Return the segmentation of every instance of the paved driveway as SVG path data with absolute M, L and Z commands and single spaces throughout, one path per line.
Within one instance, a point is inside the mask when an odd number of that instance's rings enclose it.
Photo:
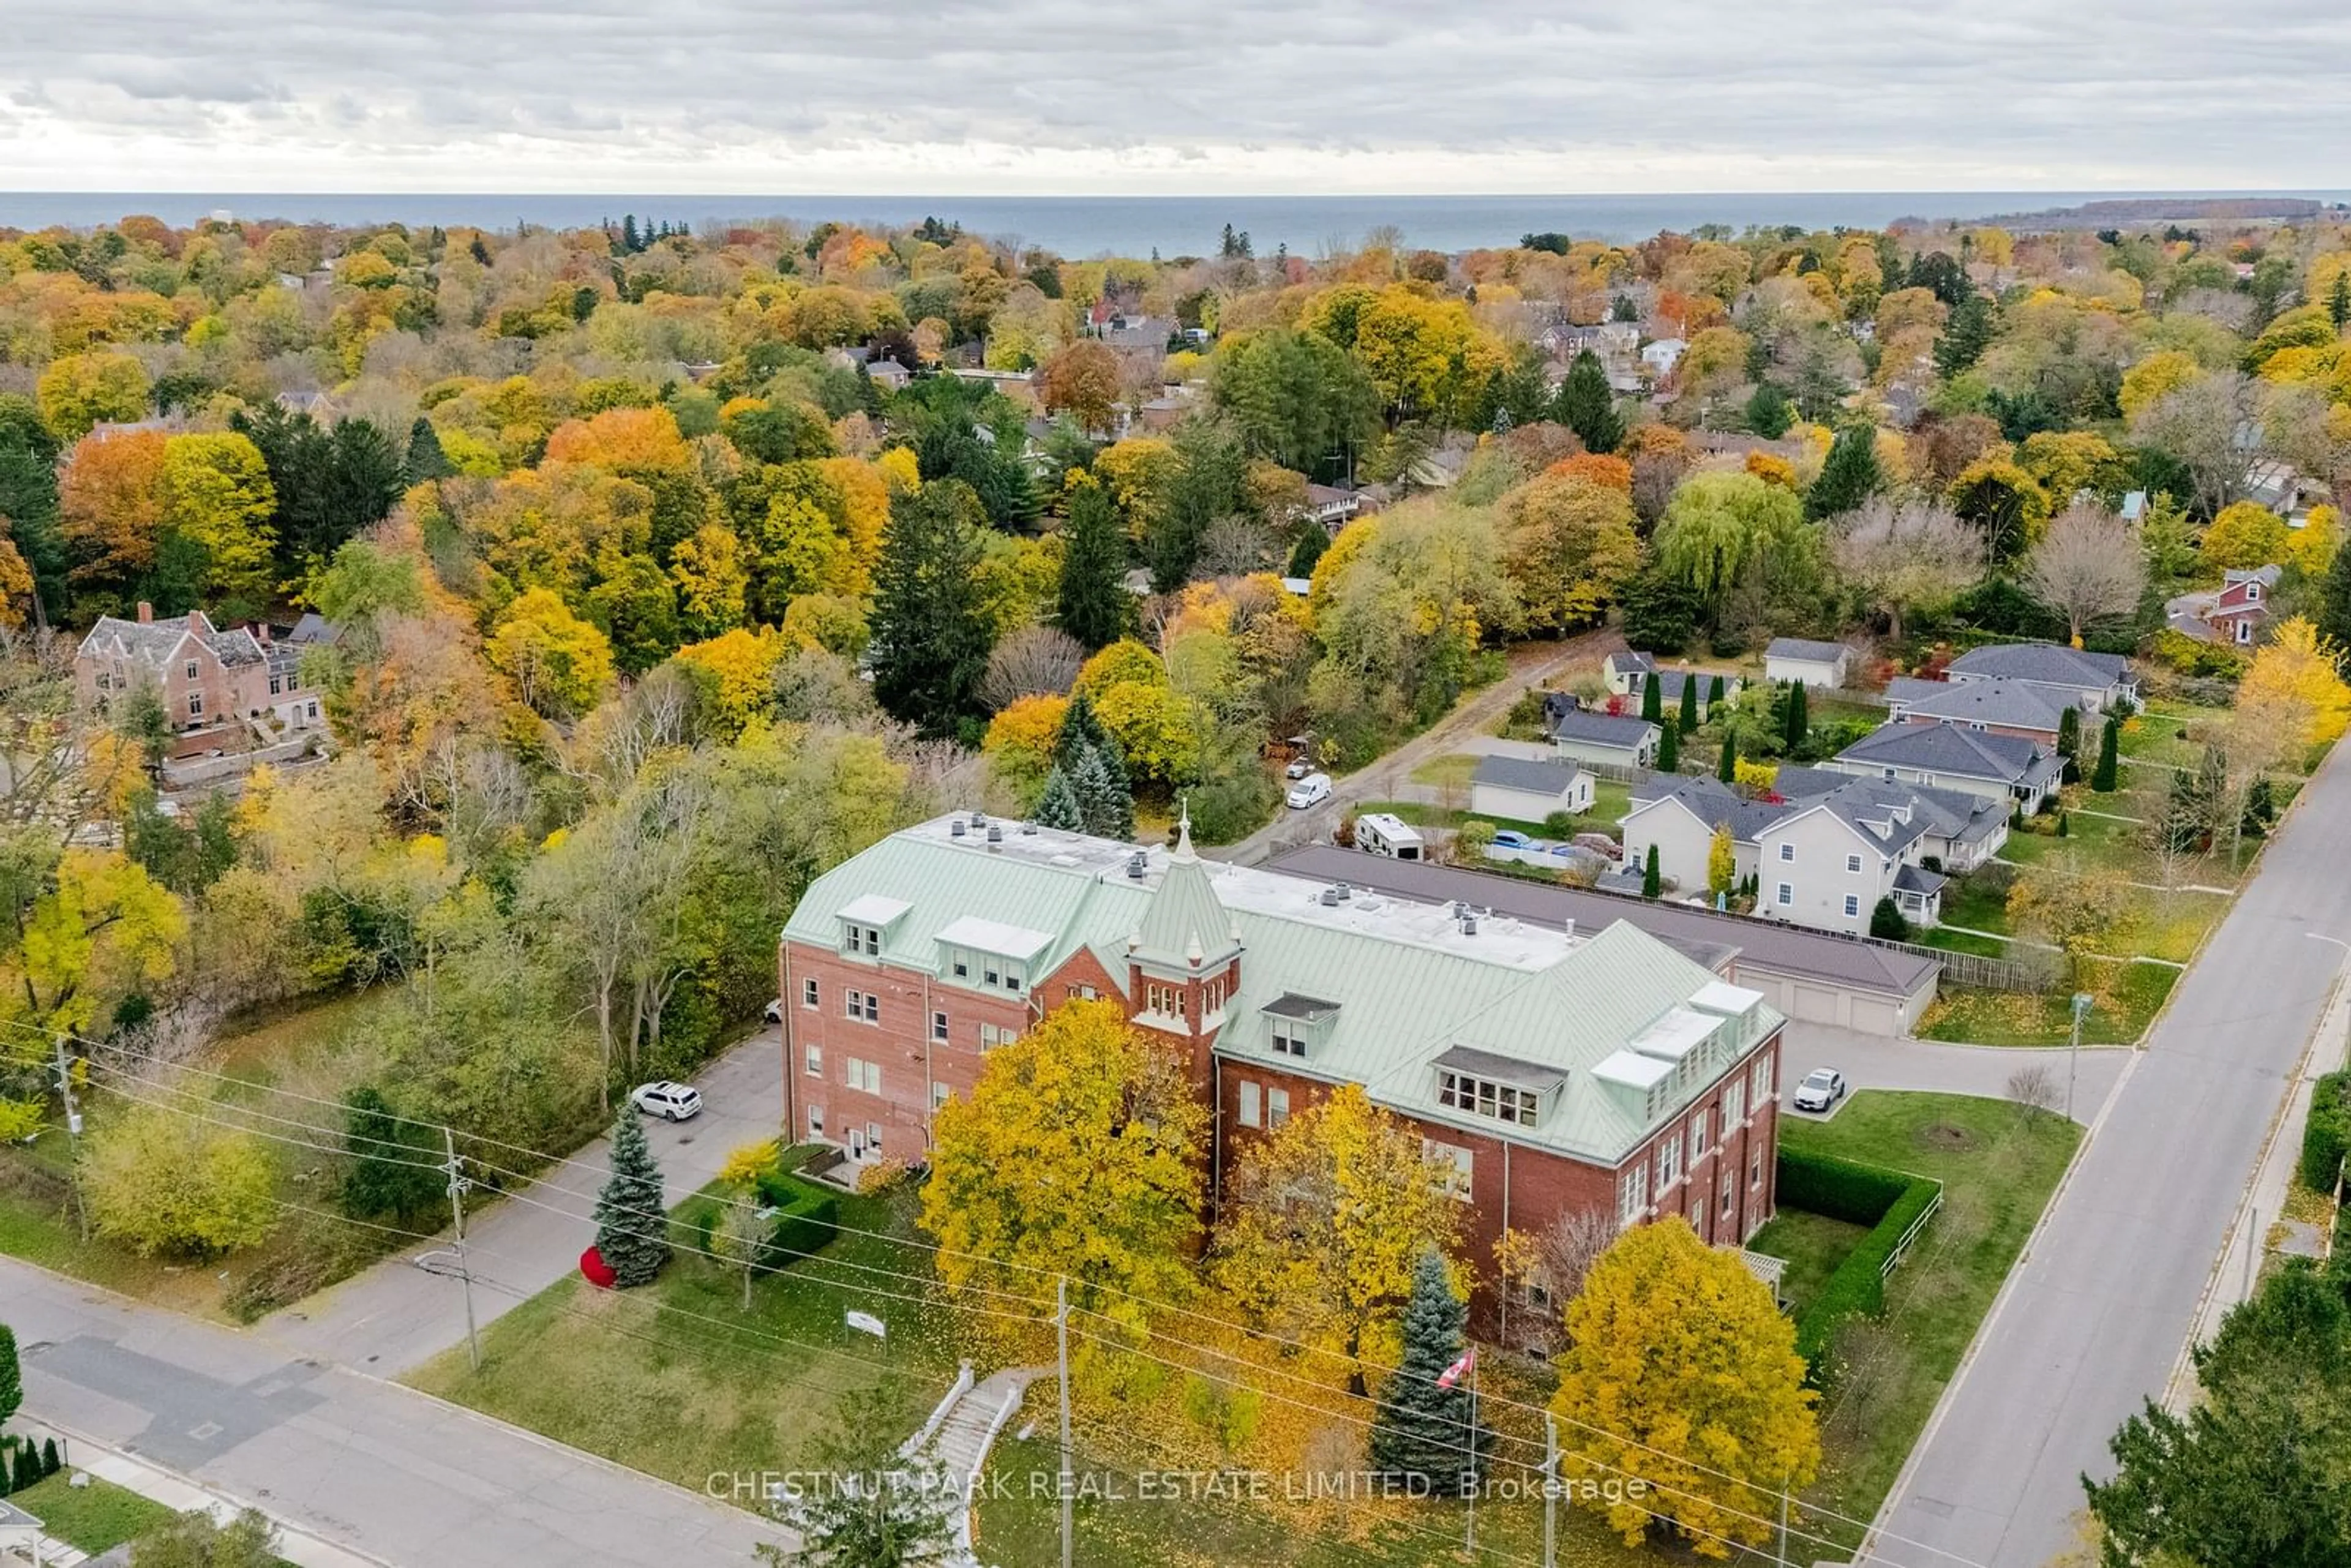
M 265 1320 L 265 1330 L 276 1339 L 349 1366 L 394 1378 L 465 1339 L 464 1297 L 458 1281 L 415 1268 L 413 1259 L 444 1243 L 418 1243 L 331 1290 Z M 484 1324 L 575 1269 L 580 1253 L 593 1240 L 592 1205 L 609 1166 L 609 1143 L 601 1139 L 572 1155 L 578 1165 L 557 1167 L 517 1197 L 501 1198 L 469 1220 L 468 1250 L 475 1274 L 495 1280 L 510 1290 L 475 1290 L 476 1318 Z M 771 1025 L 708 1065 L 694 1081 L 703 1092 L 705 1111 L 685 1124 L 648 1121 L 648 1140 L 664 1170 L 667 1200 L 673 1205 L 714 1177 L 734 1147 L 776 1136 L 782 1115 L 780 1033 Z
M 1810 1118 L 1787 1103 L 1802 1076 L 1819 1066 L 1842 1071 L 1852 1087 L 1938 1092 L 2005 1099 L 2011 1076 L 2025 1067 L 2048 1067 L 2062 1097 L 2069 1069 L 2067 1051 L 1994 1047 L 1887 1038 L 1816 1023 L 1791 1019 L 1784 1033 L 1782 1105 L 1792 1115 Z M 2079 1053 L 2074 1093 L 2074 1117 L 2087 1125 L 2117 1084 L 2134 1052 L 2127 1047 L 2085 1047 Z
M 2000 1568 L 2038 1568 L 2068 1546 L 2084 1499 L 2078 1475 L 2111 1473 L 2108 1437 L 2146 1396 L 2163 1396 L 2254 1166 L 2334 983 L 2344 949 L 2307 936 L 2351 937 L 2351 768 L 2340 747 L 2304 792 L 2251 883 L 2186 976 L 2008 1285 L 1882 1514 L 1879 1565 L 1960 1561 Z
M 371 1377 L 297 1356 L 265 1339 L 141 1305 L 7 1259 L 0 1259 L 0 1313 L 20 1340 L 26 1412 L 255 1504 L 324 1539 L 405 1568 L 569 1568 L 581 1563 L 669 1568 L 684 1563 L 749 1563 L 755 1543 L 782 1537 L 751 1515 Z

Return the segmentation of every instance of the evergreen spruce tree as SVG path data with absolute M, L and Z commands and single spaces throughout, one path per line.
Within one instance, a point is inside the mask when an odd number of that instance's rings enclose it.
M 1314 570 L 1331 542 L 1330 536 L 1321 525 L 1310 523 L 1301 530 L 1288 560 L 1284 574 L 1292 578 L 1311 579 Z
M 42 1448 L 41 1466 L 44 1476 L 55 1475 L 61 1468 L 61 1458 L 55 1437 L 45 1439 Z
M 1876 431 L 1872 425 L 1849 425 L 1836 435 L 1818 477 L 1805 495 L 1806 517 L 1818 520 L 1841 516 L 1858 507 L 1878 486 L 1880 476 L 1875 447 Z
M 340 1195 L 341 1209 L 353 1218 L 371 1220 L 420 1215 L 445 1194 L 445 1177 L 437 1167 L 444 1158 L 443 1142 L 429 1130 L 396 1116 L 379 1091 L 371 1085 L 360 1085 L 344 1100 L 345 1144 L 351 1161 Z
M 1648 846 L 1643 874 L 1642 892 L 1644 898 L 1654 900 L 1661 895 L 1662 883 L 1658 848 L 1653 843 Z
M 1577 355 L 1552 402 L 1552 417 L 1573 431 L 1592 453 L 1611 454 L 1622 444 L 1625 432 L 1622 416 L 1617 413 L 1604 367 L 1596 355 L 1587 349 Z
M 932 736 L 953 736 L 980 712 L 977 692 L 995 637 L 979 580 L 985 515 L 971 487 L 955 480 L 937 480 L 893 497 L 877 567 L 871 632 L 874 695 L 885 711 Z
M 455 472 L 429 419 L 420 414 L 413 423 L 403 472 L 403 484 L 411 486 L 447 477 Z
M 1123 841 L 1134 838 L 1134 827 L 1132 795 L 1122 768 L 1114 771 L 1115 746 L 1107 745 L 1084 750 L 1069 777 L 1086 833 Z
M 1669 775 L 1679 770 L 1679 731 L 1677 724 L 1667 722 L 1662 728 L 1656 760 L 1656 770 Z
M 1718 716 L 1726 699 L 1726 689 L 1724 678 L 1719 674 L 1711 677 L 1706 699 L 1707 716 L 1711 720 Z
M 1792 682 L 1787 695 L 1784 710 L 1783 748 L 1792 758 L 1799 753 L 1809 735 L 1808 695 L 1805 684 L 1800 680 Z
M 662 1174 L 649 1148 L 638 1112 L 631 1106 L 622 1111 L 611 1136 L 611 1174 L 599 1195 L 594 1210 L 597 1226 L 595 1244 L 605 1263 L 613 1270 L 617 1286 L 627 1288 L 651 1283 L 670 1256 Z
M 1725 732 L 1719 760 L 1717 774 L 1719 780 L 1726 784 L 1735 783 L 1738 757 L 1737 733 L 1735 729 L 1729 729 Z
M 1464 1355 L 1466 1306 L 1454 1292 L 1443 1258 L 1433 1249 L 1422 1254 L 1401 1327 L 1403 1359 L 1383 1389 L 1374 1415 L 1370 1437 L 1371 1466 L 1390 1479 L 1422 1478 L 1436 1495 L 1454 1496 L 1477 1483 L 1492 1446 L 1492 1433 L 1479 1421 L 1468 1377 L 1457 1377 L 1448 1387 L 1439 1383 Z
M 1684 736 L 1694 732 L 1698 727 L 1698 678 L 1694 673 L 1685 672 L 1682 683 L 1678 718 L 1678 726 Z
M 2117 787 L 2119 720 L 2116 716 L 2108 715 L 2102 727 L 2099 752 L 2089 783 L 2093 790 L 2106 793 L 2114 792 Z
M 1073 773 L 1078 763 L 1087 751 L 1100 748 L 1109 744 L 1108 733 L 1102 726 L 1088 692 L 1081 689 L 1072 695 L 1056 738 L 1053 758 L 1056 765 Z
M 2077 781 L 2080 776 L 2078 755 L 2080 747 L 2080 710 L 2071 705 L 2063 711 L 2055 747 L 2064 763 L 2062 781 L 2068 784 Z
M 1873 908 L 1869 929 L 1870 936 L 1886 940 L 1907 941 L 1911 935 L 1909 925 L 1891 895 L 1880 897 Z
M 1766 381 L 1760 383 L 1745 407 L 1745 422 L 1750 431 L 1769 440 L 1775 440 L 1785 434 L 1795 420 L 1795 412 L 1785 392 L 1774 383 Z
M 2313 618 L 2321 635 L 2339 648 L 2351 649 L 2351 548 L 2338 549 L 2319 587 L 2318 601 Z
M 1064 549 L 1058 588 L 1057 618 L 1061 628 L 1089 649 L 1097 649 L 1119 638 L 1124 628 L 1130 600 L 1123 582 L 1127 561 L 1126 541 L 1111 498 L 1100 485 L 1081 485 L 1073 494 L 1062 535 Z
M 1972 368 L 1989 346 L 1997 329 L 1991 300 L 1980 292 L 1971 288 L 1951 311 L 1943 331 L 1935 343 L 1933 356 L 1938 373 L 1947 381 Z
M 1663 715 L 1661 689 L 1656 676 L 1653 674 L 1644 677 L 1640 714 L 1641 717 L 1651 722 L 1662 722 Z
M 13 1416 L 21 1405 L 23 1393 L 17 1343 L 12 1327 L 0 1323 L 0 1424 Z
M 1071 831 L 1079 831 L 1084 829 L 1084 815 L 1081 800 L 1068 773 L 1056 765 L 1051 770 L 1033 812 L 1033 820 L 1040 826 Z
M 38 1483 L 41 1478 L 37 1451 L 29 1441 L 20 1441 L 15 1451 L 12 1463 L 11 1492 L 20 1492 Z
M 2329 319 L 2338 334 L 2351 328 L 2351 266 L 2337 272 L 2328 297 L 2327 308 Z

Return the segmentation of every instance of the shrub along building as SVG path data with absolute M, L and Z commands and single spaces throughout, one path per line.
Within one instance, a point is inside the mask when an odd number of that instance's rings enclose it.
M 1624 921 L 1585 934 L 1454 904 L 1418 903 L 1318 880 L 1200 861 L 1184 833 L 1173 850 L 1149 849 L 974 815 L 945 817 L 899 832 L 817 879 L 794 911 L 779 944 L 788 1124 L 797 1134 L 842 1146 L 853 1161 L 925 1159 L 935 1109 L 975 1085 L 988 1052 L 1071 998 L 1118 999 L 1134 1023 L 1178 1050 L 1213 1116 L 1208 1157 L 1212 1207 L 1242 1152 L 1337 1086 L 1353 1082 L 1418 1133 L 1436 1180 L 1472 1207 L 1464 1255 L 1482 1267 L 1504 1228 L 1536 1233 L 1570 1210 L 1600 1210 L 1625 1225 L 1678 1212 L 1712 1242 L 1740 1244 L 1773 1212 L 1779 1040 L 1783 1019 L 1761 998 Z

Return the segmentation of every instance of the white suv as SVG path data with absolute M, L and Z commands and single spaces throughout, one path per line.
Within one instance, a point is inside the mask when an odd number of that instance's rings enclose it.
M 647 1083 L 634 1091 L 631 1097 L 632 1104 L 643 1113 L 661 1116 L 673 1122 L 681 1122 L 699 1114 L 703 1107 L 700 1093 L 692 1086 L 667 1081 Z

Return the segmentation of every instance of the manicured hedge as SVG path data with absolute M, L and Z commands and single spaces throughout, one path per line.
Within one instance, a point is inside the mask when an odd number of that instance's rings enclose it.
M 2322 1076 L 2314 1082 L 2311 1112 L 2304 1130 L 2298 1173 L 2304 1185 L 2317 1191 L 2332 1192 L 2351 1143 L 2351 1071 L 2340 1071 Z
M 1806 1153 L 1782 1146 L 1777 1160 L 1777 1201 L 1783 1206 L 1866 1227 L 1876 1225 L 1913 1184 L 1913 1178 L 1886 1168 L 1831 1156 Z
M 780 1270 L 829 1247 L 838 1237 L 838 1201 L 831 1195 L 811 1189 L 784 1177 L 763 1174 L 757 1181 L 758 1201 L 777 1210 L 774 1226 L 757 1266 L 762 1273 Z M 701 1197 L 681 1210 L 678 1219 L 688 1229 L 690 1245 L 705 1255 L 713 1251 L 711 1238 L 723 1211 L 718 1201 Z

